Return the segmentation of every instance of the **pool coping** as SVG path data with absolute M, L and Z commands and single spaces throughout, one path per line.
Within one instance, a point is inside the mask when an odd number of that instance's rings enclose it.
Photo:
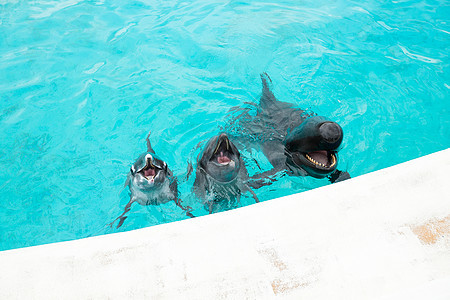
M 400 298 L 419 299 L 450 299 L 450 191 L 447 187 L 449 178 L 450 148 L 414 160 L 338 183 L 298 194 L 268 201 L 226 212 L 132 231 L 0 252 L 0 265 L 4 268 L 0 274 L 0 299 L 114 299 L 118 298 L 197 299 L 277 299 L 396 299 Z

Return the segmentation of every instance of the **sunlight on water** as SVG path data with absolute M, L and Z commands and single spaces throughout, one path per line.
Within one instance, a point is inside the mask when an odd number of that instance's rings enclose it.
M 180 197 L 199 215 L 208 213 L 192 194 L 193 177 L 187 178 L 188 161 L 195 163 L 199 150 L 195 147 L 228 126 L 230 108 L 249 102 L 257 102 L 261 91 L 260 73 L 269 72 L 274 84 L 274 93 L 280 100 L 294 103 L 302 108 L 327 116 L 341 125 L 345 135 L 338 166 L 357 176 L 450 147 L 450 4 L 446 1 L 324 1 L 283 1 L 279 2 L 225 1 L 36 1 L 2 0 L 0 4 L 0 169 L 0 218 L 0 250 L 60 241 L 134 229 L 187 218 L 172 202 L 157 206 L 133 205 L 128 217 L 119 231 L 106 226 L 122 212 L 129 199 L 129 192 L 123 186 L 131 164 L 146 149 L 145 138 L 150 129 L 153 148 L 168 164 L 179 180 Z M 263 201 L 329 184 L 326 180 L 280 176 L 275 184 L 255 191 Z M 253 159 L 266 171 L 271 166 L 259 151 L 242 149 L 244 160 L 251 175 L 260 171 Z M 244 194 L 240 205 L 254 204 L 251 195 Z

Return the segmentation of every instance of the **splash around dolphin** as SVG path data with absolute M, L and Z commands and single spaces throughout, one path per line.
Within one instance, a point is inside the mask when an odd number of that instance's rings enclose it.
M 343 131 L 340 125 L 324 117 L 309 113 L 299 108 L 295 108 L 293 104 L 277 100 L 272 91 L 272 82 L 268 74 L 264 73 L 261 75 L 262 85 L 262 93 L 259 104 L 252 104 L 256 109 L 256 115 L 250 114 L 248 109 L 237 108 L 236 111 L 241 112 L 233 121 L 234 125 L 234 130 L 241 139 L 247 139 L 249 144 L 260 148 L 271 164 L 272 169 L 253 176 L 252 179 L 272 178 L 271 176 L 283 171 L 290 175 L 297 176 L 311 176 L 317 178 L 328 178 L 332 183 L 350 178 L 350 174 L 337 170 L 338 160 L 337 155 L 340 149 L 343 138 Z

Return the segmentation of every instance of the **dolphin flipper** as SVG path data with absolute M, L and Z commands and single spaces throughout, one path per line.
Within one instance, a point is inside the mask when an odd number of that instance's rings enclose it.
M 155 154 L 155 151 L 152 149 L 151 144 L 149 138 L 151 134 L 151 131 L 150 131 L 147 136 L 146 138 L 147 146 L 147 152 L 154 154 Z
M 336 169 L 332 174 L 328 176 L 329 181 L 332 183 L 334 183 L 346 180 L 351 178 L 351 177 L 349 173 L 345 171 L 341 171 Z
M 122 225 L 127 217 L 128 216 L 123 216 L 130 211 L 132 203 L 136 202 L 134 198 L 130 198 L 130 200 L 127 204 L 124 209 L 124 211 L 122 214 L 109 224 L 110 228 L 118 219 L 120 221 L 116 227 L 116 229 L 117 229 L 122 226 Z
M 271 90 L 272 90 L 272 82 L 268 74 L 264 72 L 259 76 L 261 76 L 262 84 L 262 94 L 260 100 L 260 107 L 265 108 L 270 105 L 275 103 L 276 99 L 274 95 Z
M 267 171 L 257 174 L 256 174 L 249 178 L 249 179 L 246 183 L 248 186 L 254 188 L 254 189 L 258 189 L 264 186 L 266 186 L 270 185 L 276 181 L 276 179 L 271 177 L 276 176 L 279 172 L 283 171 L 279 168 L 275 168 L 275 167 Z
M 181 199 L 177 197 L 178 198 L 174 199 L 175 204 L 184 211 L 185 211 L 186 215 L 187 216 L 191 218 L 195 218 L 195 216 L 191 213 L 192 209 L 192 207 L 188 206 L 184 207 L 181 203 Z
M 246 185 L 247 190 L 251 193 L 253 198 L 254 198 L 255 202 L 255 203 L 259 203 L 260 202 L 256 194 L 250 187 L 251 186 Z
M 277 180 L 269 177 L 265 178 L 262 178 L 258 180 L 252 180 L 247 182 L 247 185 L 252 188 L 254 189 L 258 189 L 264 186 L 266 186 L 270 185 L 276 181 Z

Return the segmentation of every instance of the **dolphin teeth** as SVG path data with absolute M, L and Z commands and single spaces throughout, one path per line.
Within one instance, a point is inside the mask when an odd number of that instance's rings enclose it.
M 216 154 L 221 144 L 220 141 L 217 145 L 215 150 L 213 154 Z
M 309 160 L 315 164 L 320 164 L 317 162 L 313 159 L 312 159 L 307 153 L 306 156 Z
M 331 155 L 332 159 L 332 162 L 330 167 L 333 167 L 336 163 L 336 158 L 334 154 Z
M 331 158 L 332 160 L 330 166 L 327 166 L 324 164 L 316 161 L 307 154 L 304 155 L 306 156 L 308 160 L 317 165 L 322 167 L 326 167 L 330 168 L 334 166 L 336 163 L 336 158 L 334 154 L 331 154 Z
M 216 154 L 218 151 L 220 146 L 222 145 L 223 141 L 220 142 L 219 141 L 213 153 L 214 154 Z M 226 149 L 228 150 L 230 149 L 229 140 L 227 139 L 225 139 L 226 143 Z

